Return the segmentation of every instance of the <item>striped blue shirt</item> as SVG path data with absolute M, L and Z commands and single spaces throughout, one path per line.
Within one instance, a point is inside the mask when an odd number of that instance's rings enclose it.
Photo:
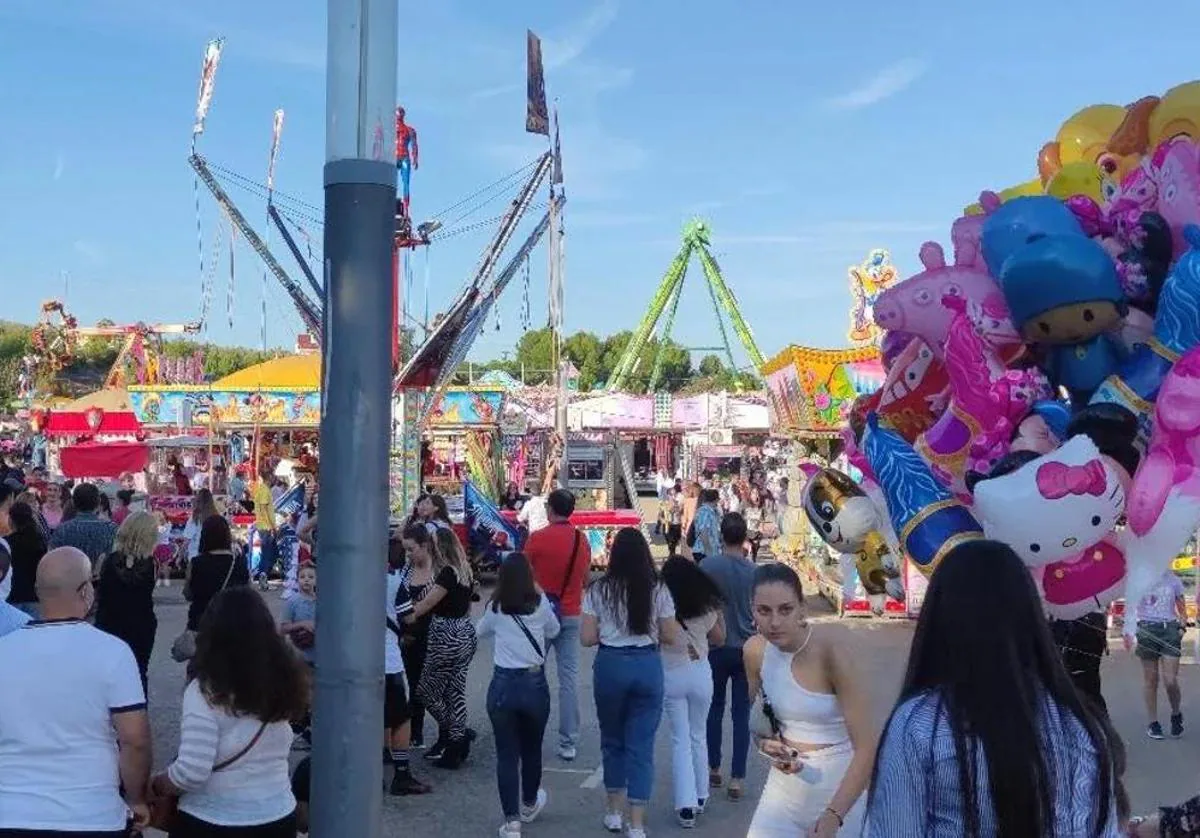
M 935 696 L 928 694 L 913 697 L 900 705 L 889 723 L 877 759 L 876 789 L 869 805 L 865 835 L 875 838 L 959 838 L 966 834 L 956 754 L 950 722 Z M 1042 707 L 1043 748 L 1053 754 L 1055 838 L 1120 838 L 1113 794 L 1107 824 L 1099 832 L 1095 811 L 1100 792 L 1098 755 L 1083 725 L 1048 699 Z M 994 838 L 998 833 L 986 764 L 981 754 L 974 772 L 981 838 Z
M 22 627 L 32 619 L 29 615 L 5 601 L 0 600 L 0 638 Z

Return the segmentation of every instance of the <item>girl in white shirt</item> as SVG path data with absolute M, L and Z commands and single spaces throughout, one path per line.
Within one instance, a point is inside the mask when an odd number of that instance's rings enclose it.
M 704 810 L 709 787 L 707 736 L 707 719 L 713 696 L 714 684 L 708 657 L 709 644 L 721 645 L 725 638 L 722 596 L 714 581 L 693 562 L 675 555 L 663 565 L 662 577 L 675 603 L 677 621 L 682 630 L 674 643 L 662 645 L 661 651 L 664 669 L 666 714 L 671 730 L 674 803 L 680 825 L 686 828 L 694 827 L 697 815 Z
M 500 565 L 496 589 L 475 629 L 478 637 L 494 636 L 493 654 L 494 672 L 487 696 L 487 707 L 496 742 L 498 786 L 504 817 L 499 833 L 500 838 L 515 838 L 521 834 L 521 824 L 533 822 L 547 803 L 547 794 L 541 787 L 543 737 L 550 710 L 550 697 L 544 670 L 546 644 L 559 635 L 560 625 L 546 596 L 537 588 L 528 559 L 522 553 L 513 553 Z
M 627 838 L 645 838 L 644 819 L 653 781 L 654 740 L 663 709 L 664 686 L 663 663 L 657 648 L 674 644 L 680 633 L 671 594 L 658 578 L 646 539 L 637 528 L 622 528 L 614 538 L 605 575 L 590 586 L 583 600 L 581 631 L 582 646 L 600 646 L 594 661 L 594 695 L 601 735 L 604 783 L 608 794 L 604 826 L 609 832 L 620 833 L 628 822 Z
M 151 782 L 152 798 L 178 797 L 178 815 L 169 838 L 209 838 L 235 832 L 243 838 L 295 838 L 295 804 L 288 771 L 288 757 L 294 736 L 289 721 L 301 719 L 307 710 L 309 690 L 307 669 L 276 628 L 273 617 L 259 594 L 245 585 L 227 589 L 212 600 L 200 624 L 189 682 L 183 697 L 179 753 L 174 762 Z

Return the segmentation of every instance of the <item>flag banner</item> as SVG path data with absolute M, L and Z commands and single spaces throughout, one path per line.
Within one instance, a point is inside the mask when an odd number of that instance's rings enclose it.
M 554 125 L 553 148 L 554 163 L 552 174 L 552 184 L 557 185 L 563 183 L 563 176 L 561 152 L 559 129 L 560 128 L 559 119 L 557 108 L 554 109 Z
M 464 481 L 463 498 L 465 517 L 472 555 L 485 551 L 490 547 L 498 548 L 502 551 L 510 551 L 520 548 L 518 529 L 502 516 L 497 506 L 471 481 Z
M 549 117 L 546 96 L 541 42 L 536 34 L 528 29 L 527 34 L 527 109 L 526 132 L 540 134 L 549 137 Z
M 273 191 L 274 187 L 274 180 L 276 164 L 284 121 L 284 109 L 277 109 L 274 114 L 272 138 L 271 142 L 269 160 L 267 175 L 267 185 L 268 191 Z
M 278 501 L 274 504 L 276 515 L 289 518 L 300 513 L 304 506 L 305 496 L 305 487 L 303 483 L 298 483 L 280 497 Z
M 193 131 L 193 135 L 199 135 L 203 133 L 207 114 L 211 105 L 215 79 L 215 75 L 222 53 L 224 42 L 224 38 L 217 38 L 207 44 L 202 66 L 202 73 L 199 87 Z

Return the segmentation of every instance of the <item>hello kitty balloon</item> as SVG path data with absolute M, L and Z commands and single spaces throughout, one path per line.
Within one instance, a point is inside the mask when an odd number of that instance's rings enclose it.
M 1097 544 L 1110 533 L 1125 509 L 1124 473 L 1113 462 L 1102 456 L 1095 443 L 1086 436 L 1075 436 L 1051 453 L 1034 459 L 1010 473 L 980 481 L 974 485 L 974 512 L 982 524 L 987 537 L 1007 543 L 1030 568 L 1044 567 L 1054 562 L 1076 559 L 1082 551 Z

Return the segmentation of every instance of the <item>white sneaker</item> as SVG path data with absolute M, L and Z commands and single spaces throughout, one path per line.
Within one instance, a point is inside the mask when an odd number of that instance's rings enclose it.
M 626 834 L 627 838 L 647 838 L 647 835 L 644 829 L 638 828 L 630 827 Z
M 611 833 L 620 833 L 624 827 L 624 819 L 622 814 L 618 812 L 609 812 L 604 815 L 603 822 L 604 828 Z
M 508 822 L 500 826 L 498 833 L 499 838 L 519 838 L 521 835 L 521 826 L 520 822 L 515 821 Z
M 520 819 L 522 823 L 531 823 L 538 817 L 545 807 L 548 801 L 548 797 L 547 792 L 540 787 L 537 793 L 535 802 L 531 807 L 521 803 L 520 812 Z
M 577 756 L 577 748 L 573 745 L 560 745 L 557 752 L 560 759 L 570 762 L 575 760 Z

